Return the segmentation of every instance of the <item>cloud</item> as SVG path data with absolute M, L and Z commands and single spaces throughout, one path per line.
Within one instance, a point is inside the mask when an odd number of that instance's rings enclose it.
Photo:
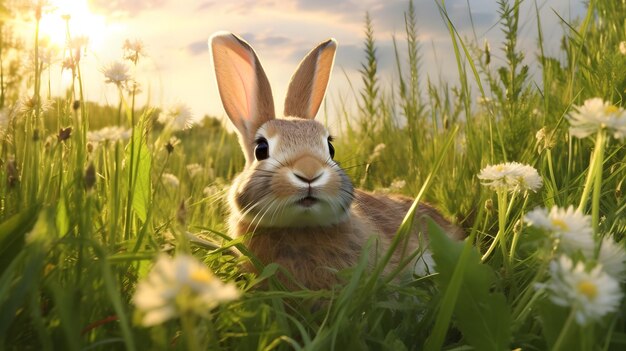
M 240 35 L 253 46 L 256 47 L 286 47 L 293 44 L 293 40 L 285 36 L 269 34 L 260 34 L 249 32 Z
M 467 6 L 466 0 L 446 1 L 446 9 L 448 16 L 456 28 L 460 32 L 467 32 L 471 30 L 472 26 L 472 21 L 477 32 L 481 33 L 485 31 L 497 22 L 495 2 L 481 0 L 473 2 L 471 8 Z M 404 15 L 408 12 L 408 1 L 397 1 L 376 6 L 370 12 L 375 29 L 386 32 L 403 32 L 405 27 Z M 441 15 L 438 4 L 434 2 L 423 2 L 415 3 L 415 9 L 417 28 L 418 34 L 424 35 L 431 38 L 444 35 L 448 36 L 448 31 L 445 20 Z
M 260 34 L 249 32 L 241 34 L 241 37 L 245 40 L 250 43 L 253 48 L 270 48 L 266 50 L 275 53 L 281 49 L 292 50 L 294 45 L 294 41 L 286 36 L 267 34 Z M 208 48 L 207 39 L 203 38 L 186 45 L 186 51 L 193 56 L 204 54 L 207 52 Z
M 335 63 L 335 69 L 338 70 L 355 71 L 361 69 L 361 65 L 365 58 L 364 46 L 356 44 L 339 44 L 336 54 Z M 391 41 L 376 41 L 376 56 L 379 71 L 388 71 L 395 66 L 393 47 Z M 293 62 L 300 62 L 314 46 L 307 47 L 303 47 L 296 49 L 288 59 Z
M 193 56 L 204 54 L 208 52 L 208 48 L 207 39 L 203 39 L 190 43 L 186 48 L 188 53 Z
M 226 2 L 218 4 L 224 9 L 224 13 L 227 13 L 241 15 L 255 15 L 261 9 L 270 9 L 284 6 L 285 0 L 240 0 L 236 1 Z M 210 8 L 205 6 L 204 9 Z
M 152 9 L 156 9 L 165 4 L 166 0 L 93 0 L 92 4 L 95 8 L 97 12 L 101 12 L 122 17 L 135 16 L 141 12 Z
M 308 11 L 321 11 L 333 13 L 346 13 L 359 7 L 357 2 L 350 0 L 319 0 L 315 1 L 305 0 L 295 0 L 296 8 Z
M 206 1 L 204 2 L 203 2 L 199 5 L 196 7 L 196 11 L 202 11 L 213 8 L 218 4 L 216 1 Z

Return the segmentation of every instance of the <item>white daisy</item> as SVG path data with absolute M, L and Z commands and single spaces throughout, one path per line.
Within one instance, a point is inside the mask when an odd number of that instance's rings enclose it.
M 579 250 L 588 257 L 592 255 L 595 245 L 591 223 L 591 217 L 586 215 L 570 206 L 566 209 L 560 208 L 554 205 L 548 214 L 547 209 L 541 208 L 537 208 L 526 214 L 525 219 L 530 225 L 547 231 L 553 234 L 558 241 L 559 248 L 567 253 L 572 253 Z
M 585 101 L 582 106 L 574 106 L 575 111 L 570 113 L 567 117 L 570 123 L 570 134 L 578 138 L 585 138 L 595 133 L 600 130 L 605 129 L 609 131 L 615 139 L 623 139 L 626 135 L 626 112 L 621 108 L 604 101 L 600 98 L 593 98 Z
M 575 265 L 569 257 L 561 256 L 558 261 L 551 261 L 550 266 L 550 274 L 551 278 L 548 283 L 538 285 L 548 291 L 550 300 L 554 303 L 561 306 L 569 306 L 574 308 L 576 321 L 581 325 L 598 320 L 609 313 L 615 312 L 618 308 L 623 295 L 618 282 L 602 270 L 602 266 L 598 265 L 590 271 L 586 272 L 584 263 L 579 262 Z
M 203 193 L 205 197 L 213 197 L 218 195 L 222 193 L 224 191 L 223 190 L 220 186 L 213 184 L 215 185 L 211 185 L 207 186 L 203 189 Z
M 18 104 L 17 111 L 19 113 L 29 113 L 34 112 L 38 108 L 40 113 L 44 113 L 52 109 L 54 105 L 55 101 L 51 99 L 43 99 L 36 97 L 27 96 L 23 96 L 20 100 Z
M 124 58 L 136 64 L 137 64 L 139 58 L 145 56 L 144 45 L 142 41 L 137 39 L 134 40 L 126 39 L 123 45 L 124 54 Z
M 179 179 L 174 175 L 169 173 L 165 173 L 163 174 L 162 175 L 162 179 L 166 185 L 170 187 L 175 188 L 179 187 L 180 183 Z
M 126 83 L 131 77 L 128 71 L 129 67 L 125 63 L 117 61 L 115 61 L 102 68 L 102 72 L 106 78 L 105 83 L 112 83 L 120 86 Z
M 191 178 L 193 178 L 200 174 L 204 171 L 204 169 L 201 165 L 197 163 L 192 163 L 194 164 L 190 164 L 186 165 L 186 168 Z
M 67 43 L 67 47 L 72 49 L 79 50 L 80 50 L 86 47 L 89 43 L 89 38 L 86 36 L 75 36 L 77 37 L 73 37 L 69 43 Z
M 481 170 L 477 177 L 482 180 L 482 184 L 496 190 L 505 190 L 510 192 L 527 191 L 531 191 L 536 192 L 542 185 L 542 179 L 539 175 L 536 169 L 531 166 L 522 164 L 517 162 L 508 162 L 495 165 L 490 165 Z
M 615 242 L 611 237 L 607 236 L 601 241 L 598 257 L 598 262 L 603 266 L 605 271 L 612 276 L 620 280 L 624 278 L 624 273 L 626 273 L 626 253 L 623 244 Z
M 174 130 L 182 130 L 190 128 L 193 124 L 193 116 L 189 107 L 183 104 L 179 103 L 171 106 L 170 108 L 163 112 L 159 115 L 158 120 L 162 125 L 170 126 Z
M 143 314 L 141 322 L 144 326 L 151 326 L 159 324 L 185 313 L 192 313 L 201 314 L 214 308 L 220 304 L 237 299 L 240 294 L 234 284 L 222 282 L 202 263 L 192 256 L 188 255 L 179 255 L 174 258 L 164 255 L 160 255 L 152 269 L 144 279 L 138 283 L 133 299 L 134 304 Z
M 406 185 L 406 181 L 401 179 L 394 179 L 390 185 L 390 190 L 396 192 L 402 190 Z
M 416 261 L 414 267 L 414 274 L 421 276 L 425 276 L 429 274 L 432 274 L 436 272 L 436 264 L 434 260 L 432 252 L 428 249 L 424 249 Z
M 128 140 L 131 136 L 132 130 L 118 126 L 108 126 L 101 129 L 94 131 L 88 131 L 87 136 L 88 141 L 97 143 L 102 142 L 108 141 L 112 142 Z

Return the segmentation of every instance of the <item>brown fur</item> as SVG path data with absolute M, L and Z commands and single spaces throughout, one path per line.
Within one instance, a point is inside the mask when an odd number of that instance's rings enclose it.
M 282 275 L 278 277 L 285 286 L 294 289 L 300 284 L 310 289 L 327 289 L 340 282 L 334 271 L 355 266 L 368 239 L 375 235 L 378 239 L 375 249 L 371 251 L 368 262 L 371 267 L 377 259 L 387 251 L 399 227 L 412 204 L 413 200 L 407 197 L 378 195 L 360 190 L 355 190 L 356 197 L 352 207 L 352 215 L 345 222 L 326 227 L 280 228 L 260 228 L 246 241 L 246 246 L 263 264 L 276 263 L 284 268 L 298 280 L 296 284 Z M 407 243 L 398 247 L 385 271 L 393 271 L 405 257 L 419 248 L 419 234 L 425 234 L 427 218 L 431 218 L 453 238 L 460 239 L 464 238 L 464 233 L 445 219 L 430 205 L 420 204 L 415 214 L 416 223 Z M 238 224 L 233 229 L 233 234 L 239 236 L 248 233 L 249 223 L 234 221 Z M 252 270 L 252 266 L 248 264 L 247 269 Z

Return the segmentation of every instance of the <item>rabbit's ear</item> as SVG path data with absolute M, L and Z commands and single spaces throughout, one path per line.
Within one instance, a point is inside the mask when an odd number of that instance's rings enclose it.
M 212 53 L 218 87 L 222 102 L 228 116 L 245 141 L 249 142 L 253 140 L 256 129 L 265 122 L 274 118 L 275 114 L 271 89 L 267 78 L 257 56 L 251 46 L 243 39 L 231 33 L 223 32 L 218 32 L 209 39 L 209 43 Z
M 292 77 L 289 86 L 285 102 L 284 115 L 309 119 L 314 119 L 318 111 L 325 94 L 332 69 L 337 45 L 336 39 L 331 39 L 324 41 L 306 55 Z

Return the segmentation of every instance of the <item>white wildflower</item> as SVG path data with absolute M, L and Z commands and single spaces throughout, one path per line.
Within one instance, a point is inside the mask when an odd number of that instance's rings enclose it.
M 139 58 L 145 56 L 144 45 L 142 41 L 137 39 L 133 40 L 126 39 L 123 45 L 124 55 L 124 59 L 128 60 L 137 65 Z
M 487 106 L 493 102 L 493 99 L 488 97 L 479 96 L 477 99 L 477 103 L 480 105 Z
M 374 154 L 380 154 L 386 147 L 386 145 L 384 143 L 380 143 L 376 145 L 374 149 Z
M 591 218 L 570 206 L 566 209 L 560 208 L 554 205 L 548 214 L 547 209 L 541 208 L 537 208 L 526 214 L 525 219 L 530 225 L 547 231 L 553 233 L 558 242 L 559 248 L 568 254 L 580 250 L 586 257 L 590 257 L 594 250 L 595 243 L 593 237 L 593 230 L 591 224 Z
M 108 126 L 101 129 L 94 131 L 88 131 L 87 136 L 88 141 L 97 143 L 109 141 L 111 142 L 122 141 L 128 140 L 131 136 L 132 130 L 118 126 Z
M 623 139 L 626 135 L 626 113 L 623 108 L 616 106 L 604 101 L 600 98 L 593 98 L 585 101 L 582 106 L 574 106 L 575 111 L 570 113 L 567 117 L 570 123 L 570 134 L 578 138 L 585 138 L 601 130 L 606 129 L 617 139 Z
M 179 103 L 171 106 L 170 108 L 160 114 L 158 118 L 159 122 L 164 125 L 169 126 L 174 130 L 182 130 L 190 128 L 193 124 L 193 117 L 190 109 L 188 106 Z
M 143 314 L 141 323 L 145 326 L 151 326 L 159 324 L 185 313 L 192 313 L 201 314 L 214 308 L 220 304 L 237 299 L 241 295 L 234 284 L 222 282 L 202 263 L 192 256 L 188 255 L 179 255 L 174 258 L 164 255 L 160 255 L 152 269 L 145 278 L 137 284 L 137 289 L 133 297 L 133 301 L 136 306 Z
M 42 99 L 34 97 L 27 96 L 23 96 L 20 100 L 18 105 L 17 112 L 20 113 L 28 113 L 35 112 L 38 108 L 40 113 L 44 113 L 52 109 L 55 101 L 51 99 Z
M 368 163 L 372 163 L 374 161 L 378 158 L 379 158 L 382 152 L 386 147 L 387 146 L 383 143 L 380 143 L 375 146 L 373 151 L 370 155 L 368 159 Z
M 45 69 L 49 67 L 58 57 L 60 52 L 60 48 L 52 43 L 51 42 L 49 37 L 42 37 L 39 42 L 38 53 L 38 63 Z M 32 56 L 34 62 L 34 53 Z
M 598 263 L 601 264 L 606 272 L 615 278 L 620 280 L 624 278 L 624 274 L 626 270 L 626 253 L 623 244 L 617 243 L 611 238 L 607 236 L 601 242 L 598 257 Z
M 583 262 L 573 263 L 569 257 L 561 256 L 558 261 L 552 261 L 550 265 L 550 274 L 551 278 L 548 283 L 539 285 L 548 291 L 550 300 L 554 303 L 561 306 L 569 306 L 574 308 L 576 321 L 581 325 L 598 320 L 609 313 L 616 311 L 623 296 L 618 281 L 603 271 L 602 266 L 598 265 L 588 273 Z
M 556 145 L 556 141 L 554 139 L 554 133 L 547 130 L 546 127 L 542 127 L 535 135 L 536 139 L 537 149 L 539 153 L 540 153 L 547 149 L 552 149 Z
M 67 43 L 68 48 L 79 50 L 83 49 L 87 46 L 89 42 L 89 38 L 86 36 L 74 36 L 69 43 Z
M 140 83 L 133 79 L 131 79 L 127 81 L 125 88 L 126 88 L 126 92 L 130 95 L 138 95 L 142 93 L 143 91 Z
M 429 274 L 432 274 L 436 272 L 435 268 L 436 264 L 434 260 L 432 252 L 428 249 L 424 249 L 416 261 L 414 267 L 414 274 L 421 276 L 425 276 Z
M 219 186 L 215 185 L 208 185 L 210 186 L 206 186 L 203 190 L 203 193 L 205 197 L 212 197 L 216 196 L 221 193 L 222 189 Z
M 622 55 L 626 55 L 626 41 L 623 41 L 619 43 L 619 51 Z
M 128 71 L 129 67 L 125 63 L 117 61 L 114 61 L 107 65 L 102 68 L 102 72 L 106 78 L 105 83 L 112 83 L 119 86 L 124 85 L 131 77 Z
M 67 43 L 67 47 L 74 53 L 69 57 L 67 57 L 68 62 L 67 60 L 63 65 L 64 68 L 71 68 L 73 71 L 75 68 L 75 66 L 81 59 L 83 51 L 87 52 L 86 51 L 87 46 L 89 42 L 89 38 L 86 36 L 78 36 L 72 38 L 70 42 Z
M 165 173 L 162 175 L 162 179 L 166 185 L 170 187 L 175 188 L 179 187 L 180 183 L 179 179 L 174 175 L 170 173 Z
M 165 148 L 167 151 L 167 152 L 171 154 L 174 151 L 175 147 L 181 143 L 180 139 L 174 136 L 170 137 L 170 138 L 165 146 Z
M 487 186 L 497 191 L 504 190 L 512 192 L 524 191 L 531 191 L 535 192 L 542 186 L 543 182 L 536 169 L 530 166 L 515 162 L 509 162 L 500 164 L 487 166 L 478 174 L 478 178 L 481 179 L 483 185 Z
M 204 168 L 200 165 L 197 163 L 192 163 L 194 164 L 190 164 L 186 165 L 186 168 L 191 178 L 193 178 L 200 174 L 204 171 Z
M 390 190 L 393 191 L 399 191 L 403 189 L 406 185 L 406 181 L 404 180 L 398 179 L 394 179 L 390 185 Z

